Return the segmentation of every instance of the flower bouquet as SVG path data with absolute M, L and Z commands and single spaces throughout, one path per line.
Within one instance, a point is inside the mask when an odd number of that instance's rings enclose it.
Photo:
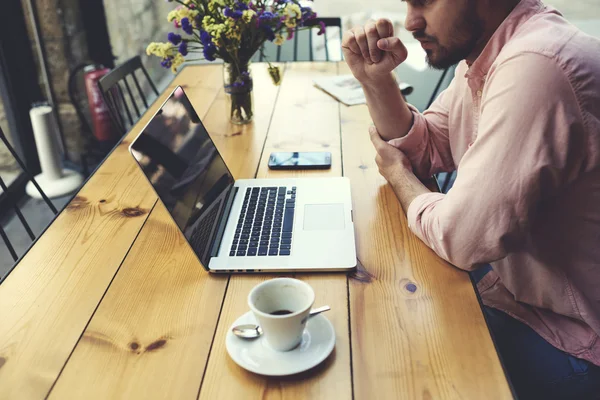
M 190 53 L 200 53 L 201 57 L 187 61 L 202 60 L 213 61 L 218 58 L 224 60 L 224 88 L 231 101 L 231 121 L 238 124 L 249 123 L 252 119 L 253 112 L 252 97 L 252 78 L 249 66 L 252 56 L 258 51 L 263 51 L 263 45 L 267 40 L 279 45 L 292 38 L 297 30 L 318 27 L 320 35 L 326 31 L 323 23 L 306 25 L 308 21 L 317 17 L 310 7 L 301 6 L 299 0 L 175 0 L 180 5 L 168 14 L 168 19 L 178 31 L 169 33 L 165 43 L 151 43 L 147 48 L 147 54 L 160 57 L 162 66 L 170 69 L 175 73 Z M 268 62 L 268 70 L 274 84 L 278 85 L 282 79 L 279 68 Z

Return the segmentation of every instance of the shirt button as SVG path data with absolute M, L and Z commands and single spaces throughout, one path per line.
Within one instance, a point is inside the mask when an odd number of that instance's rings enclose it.
M 477 96 L 480 97 L 482 96 L 482 91 L 480 90 L 477 91 Z

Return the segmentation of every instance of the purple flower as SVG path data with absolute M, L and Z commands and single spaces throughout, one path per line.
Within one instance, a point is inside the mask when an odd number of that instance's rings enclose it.
M 305 21 L 316 18 L 317 14 L 309 7 L 301 7 L 301 20 L 304 21 Z
M 241 11 L 243 11 L 248 9 L 248 5 L 247 5 L 244 3 L 239 1 L 234 4 L 234 9 Z
M 266 37 L 269 41 L 273 41 L 275 38 L 275 34 L 272 28 L 268 26 L 263 26 L 262 29 Z
M 172 43 L 174 45 L 178 45 L 181 41 L 182 37 L 176 33 L 170 32 L 167 37 L 168 37 L 168 41 Z
M 225 7 L 224 11 L 223 12 L 225 16 L 231 18 L 235 20 L 237 20 L 241 18 L 243 14 L 242 11 L 234 10 L 233 10 L 229 7 Z
M 215 55 L 217 50 L 215 46 L 212 44 L 211 44 L 207 46 L 204 46 L 203 51 L 204 58 L 208 61 L 214 61 L 215 59 Z
M 193 28 L 188 18 L 186 17 L 184 18 L 182 18 L 180 22 L 181 24 L 181 26 L 184 32 L 191 35 L 193 32 Z
M 273 19 L 277 17 L 274 13 L 267 11 L 260 13 L 258 20 L 261 22 L 268 22 Z
M 161 61 L 161 65 L 165 68 L 170 68 L 172 64 L 172 57 L 166 57 Z
M 319 24 L 320 28 L 317 34 L 319 35 L 323 35 L 325 33 L 326 27 L 324 22 L 322 21 L 320 21 Z
M 205 30 L 201 30 L 200 35 L 200 40 L 204 48 L 205 47 L 212 44 L 213 44 L 212 41 L 210 34 L 206 31 Z
M 188 53 L 188 47 L 187 42 L 183 41 L 179 46 L 178 50 L 180 51 L 178 52 L 184 56 L 186 56 Z

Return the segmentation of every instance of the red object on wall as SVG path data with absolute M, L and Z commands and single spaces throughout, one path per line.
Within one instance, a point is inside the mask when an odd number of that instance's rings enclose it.
M 112 123 L 109 110 L 103 99 L 102 94 L 97 84 L 98 80 L 108 73 L 111 70 L 102 66 L 94 65 L 90 65 L 84 68 L 84 78 L 89 107 L 92 120 L 93 129 L 93 133 L 97 140 L 101 142 L 116 142 L 119 138 L 116 130 Z

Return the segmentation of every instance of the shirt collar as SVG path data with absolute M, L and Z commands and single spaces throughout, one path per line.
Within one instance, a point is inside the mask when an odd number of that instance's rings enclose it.
M 466 79 L 484 79 L 493 63 L 506 43 L 512 38 L 519 26 L 546 6 L 539 0 L 521 0 L 508 16 L 498 27 L 486 45 L 481 53 L 468 69 L 465 75 Z

